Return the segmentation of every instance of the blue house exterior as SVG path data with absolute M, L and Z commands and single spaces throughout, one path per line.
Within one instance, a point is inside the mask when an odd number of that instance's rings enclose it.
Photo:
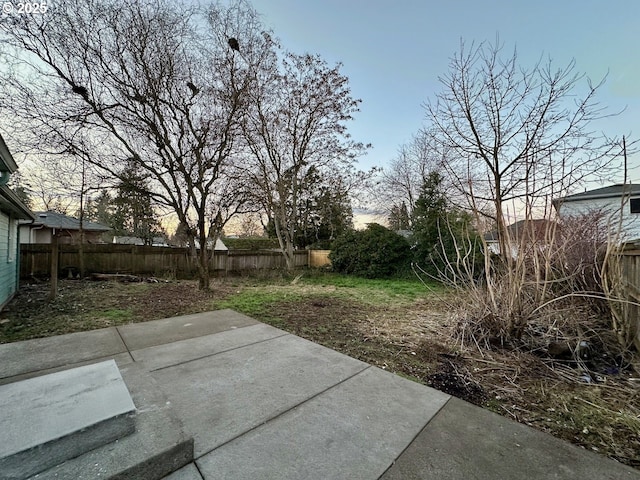
M 0 134 L 0 310 L 12 298 L 17 291 L 19 282 L 19 256 L 18 220 L 34 220 L 34 216 L 28 208 L 7 185 L 11 175 L 17 170 L 17 166 L 7 147 L 5 142 Z

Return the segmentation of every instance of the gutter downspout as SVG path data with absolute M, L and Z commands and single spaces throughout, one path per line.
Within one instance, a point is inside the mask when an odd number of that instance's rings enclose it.
M 35 242 L 35 238 L 32 234 L 32 232 L 36 230 L 40 230 L 44 229 L 44 224 L 41 225 L 37 227 L 30 227 L 29 232 L 29 239 L 28 243 L 32 244 L 33 243 L 38 243 L 36 242 Z
M 18 222 L 16 220 L 16 250 L 17 248 L 16 255 L 16 269 L 15 292 L 19 291 L 20 279 L 21 254 L 20 239 L 20 227 Z

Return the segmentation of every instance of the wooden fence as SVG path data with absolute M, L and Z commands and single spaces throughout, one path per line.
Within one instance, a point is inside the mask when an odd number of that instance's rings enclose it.
M 85 273 L 123 273 L 139 275 L 170 276 L 177 278 L 193 278 L 197 273 L 197 264 L 187 248 L 156 247 L 109 244 L 87 244 L 83 246 Z M 210 263 L 211 272 L 222 273 L 269 269 L 281 269 L 286 267 L 283 255 L 275 251 L 254 251 L 233 250 L 216 252 Z M 48 244 L 22 244 L 20 251 L 20 274 L 21 278 L 50 276 L 52 246 Z M 59 245 L 58 262 L 58 270 L 62 276 L 77 273 L 80 267 L 79 245 Z M 310 251 L 296 251 L 294 258 L 295 267 L 305 267 L 309 265 Z
M 627 250 L 622 253 L 621 262 L 624 294 L 629 301 L 634 303 L 625 304 L 623 311 L 625 317 L 625 323 L 630 326 L 632 336 L 636 347 L 640 352 L 640 307 L 634 304 L 640 304 L 640 250 Z
M 329 258 L 330 250 L 309 250 L 309 258 L 308 262 L 310 267 L 321 267 L 330 266 L 331 262 Z

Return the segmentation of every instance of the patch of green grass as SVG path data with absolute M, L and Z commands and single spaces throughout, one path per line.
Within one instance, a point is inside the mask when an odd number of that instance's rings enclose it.
M 297 300 L 302 296 L 276 287 L 269 288 L 265 287 L 253 287 L 242 290 L 238 293 L 226 299 L 214 302 L 215 309 L 232 309 L 243 313 L 249 315 L 263 316 L 268 313 L 268 308 L 275 303 L 290 300 Z
M 409 278 L 369 279 L 348 275 L 333 273 L 315 273 L 317 274 L 303 277 L 301 281 L 307 285 L 334 286 L 343 294 L 354 296 L 367 303 L 376 304 L 386 303 L 390 301 L 412 301 L 427 295 L 432 291 L 443 291 L 443 286 L 436 283 L 425 286 L 419 279 Z
M 425 285 L 416 278 L 398 278 L 372 279 L 336 273 L 326 272 L 316 272 L 310 271 L 313 273 L 303 275 L 304 283 L 330 285 L 351 288 L 356 288 L 360 287 L 382 289 L 393 292 L 424 291 Z M 434 286 L 439 286 L 435 283 Z
M 427 297 L 435 291 L 443 292 L 445 288 L 438 284 L 426 286 L 415 278 L 369 279 L 323 271 L 309 269 L 307 270 L 264 277 L 255 276 L 244 278 L 240 277 L 233 279 L 229 282 L 235 292 L 227 293 L 225 298 L 214 302 L 212 308 L 220 309 L 225 308 L 236 310 L 264 321 L 277 320 L 273 314 L 273 307 L 283 302 L 293 302 L 313 298 L 332 298 L 355 302 L 365 308 L 369 306 L 373 307 L 388 306 L 400 307 L 414 303 L 416 300 Z

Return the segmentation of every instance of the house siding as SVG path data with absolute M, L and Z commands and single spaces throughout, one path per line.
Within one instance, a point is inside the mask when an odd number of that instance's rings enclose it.
M 17 267 L 19 260 L 19 256 L 16 251 L 18 247 L 17 242 L 18 233 L 16 221 L 10 222 L 10 217 L 3 211 L 0 215 L 0 308 L 6 304 L 16 292 L 17 286 Z M 14 255 L 9 255 L 9 249 L 12 249 Z M 11 226 L 11 232 L 8 231 Z
M 620 220 L 621 197 L 613 197 L 611 198 L 602 198 L 568 201 L 560 204 L 559 213 L 561 217 L 567 217 L 578 216 L 595 212 L 605 212 L 612 229 L 616 229 Z M 629 199 L 627 199 L 622 207 L 622 241 L 640 239 L 640 213 L 630 213 Z M 630 198 L 640 198 L 635 195 Z

